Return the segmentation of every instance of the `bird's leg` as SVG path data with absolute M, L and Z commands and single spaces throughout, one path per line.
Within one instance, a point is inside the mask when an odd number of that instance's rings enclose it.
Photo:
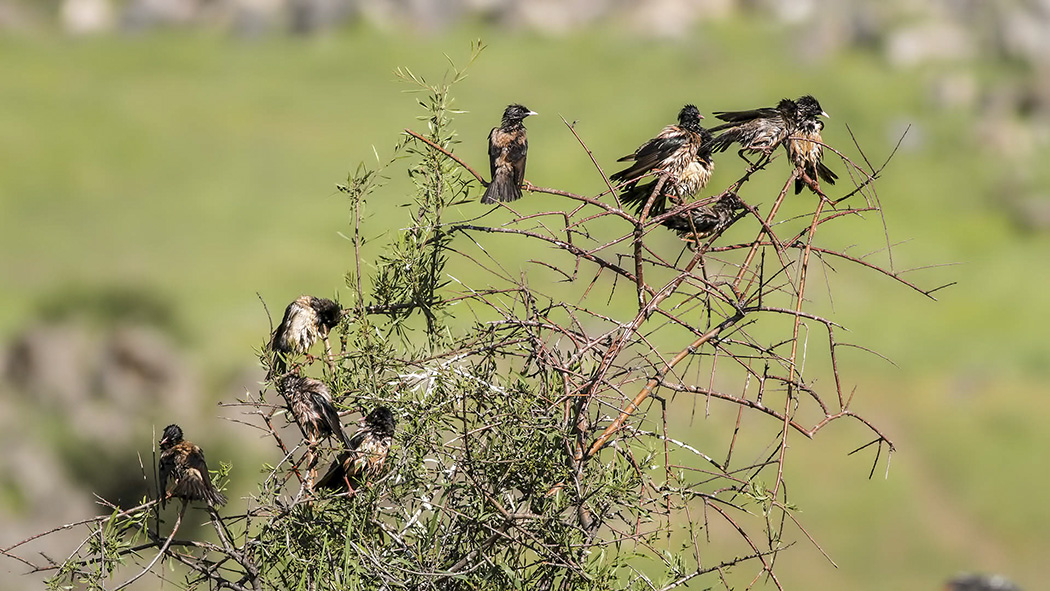
M 349 496 L 354 496 L 356 493 L 356 489 L 350 484 L 348 476 L 344 473 L 343 478 L 348 490 Z
M 315 447 L 318 443 L 314 438 L 310 438 L 307 443 L 307 448 L 305 456 L 307 466 L 306 470 L 307 472 L 305 485 L 308 492 L 312 494 L 316 475 L 316 467 L 319 458 L 315 452 Z
M 766 150 L 763 154 L 756 162 L 753 166 L 754 170 L 758 170 L 770 162 L 772 158 L 772 152 Z
M 335 376 L 335 369 L 333 353 L 328 336 L 327 331 L 322 338 L 325 349 L 325 359 L 331 376 Z
M 689 230 L 682 236 L 682 240 L 685 241 L 690 251 L 695 251 L 698 246 L 701 239 L 695 225 L 694 220 L 692 215 L 687 214 L 687 221 L 689 225 Z
M 804 183 L 815 193 L 823 199 L 827 200 L 827 198 L 820 189 L 819 183 L 816 178 L 810 176 L 807 171 L 803 169 L 801 172 L 801 177 Z
M 745 149 L 740 149 L 737 153 L 740 158 L 744 160 L 748 164 L 751 169 L 756 169 L 756 165 L 747 157 L 745 153 Z

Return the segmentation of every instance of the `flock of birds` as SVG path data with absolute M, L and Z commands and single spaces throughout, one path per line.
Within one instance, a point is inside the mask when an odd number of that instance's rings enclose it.
M 340 323 L 345 314 L 338 302 L 304 294 L 287 306 L 282 321 L 272 335 L 270 346 L 273 357 L 267 379 L 272 381 L 284 399 L 289 414 L 302 430 L 307 451 L 304 457 L 307 475 L 303 481 L 309 490 L 323 489 L 354 494 L 358 488 L 381 473 L 396 427 L 396 419 L 388 407 L 378 405 L 364 417 L 362 425 L 352 437 L 347 436 L 329 390 L 324 382 L 302 375 L 300 365 L 288 366 L 289 361 L 300 355 L 309 355 L 309 350 L 320 340 L 327 342 L 327 334 Z M 162 506 L 171 497 L 185 501 L 203 501 L 210 506 L 224 506 L 226 499 L 213 484 L 201 447 L 183 439 L 182 429 L 174 423 L 165 428 L 160 443 L 159 473 Z M 328 471 L 315 483 L 316 449 L 326 438 L 335 438 L 341 449 Z
M 754 170 L 770 159 L 775 150 L 782 145 L 797 171 L 794 189 L 797 195 L 806 186 L 820 195 L 819 179 L 833 185 L 838 177 L 823 162 L 822 117 L 827 117 L 817 100 L 807 94 L 795 100 L 783 99 L 774 107 L 713 113 L 724 123 L 708 129 L 699 125 L 703 117 L 694 105 L 685 105 L 678 114 L 678 121 L 618 161 L 633 163 L 608 178 L 617 183 L 621 201 L 643 217 L 655 217 L 668 211 L 668 200 L 679 204 L 707 185 L 714 167 L 712 154 L 726 151 L 733 143 L 740 146 L 738 153 Z M 304 294 L 289 304 L 269 343 L 273 358 L 266 379 L 274 383 L 306 440 L 307 488 L 354 492 L 381 473 L 397 425 L 390 408 L 378 406 L 365 416 L 361 428 L 348 438 L 326 383 L 303 375 L 299 364 L 288 369 L 288 362 L 298 355 L 307 355 L 315 343 L 324 339 L 328 355 L 327 336 L 346 316 L 342 307 L 335 301 Z M 213 484 L 201 447 L 183 439 L 182 429 L 173 423 L 163 430 L 159 466 L 162 506 L 169 498 L 205 502 L 211 507 L 224 505 L 227 499 Z M 488 204 L 521 199 L 528 145 L 523 119 L 537 113 L 514 103 L 506 108 L 500 125 L 489 133 L 491 179 L 480 202 Z M 681 235 L 699 239 L 723 230 L 745 204 L 730 190 L 709 204 L 663 220 L 662 224 Z M 951 591 L 1020 591 L 1017 586 L 1003 577 L 967 574 L 952 578 L 944 588 Z M 335 438 L 342 449 L 326 474 L 314 483 L 316 448 L 325 438 Z M 760 157 L 754 162 L 748 155 Z
M 814 96 L 805 95 L 795 100 L 783 98 L 776 106 L 740 111 L 718 111 L 713 114 L 724 123 L 711 128 L 701 126 L 702 115 L 694 105 L 685 105 L 678 114 L 678 122 L 668 126 L 633 152 L 617 161 L 633 163 L 610 176 L 609 180 L 617 183 L 621 202 L 643 217 L 655 217 L 668 211 L 668 201 L 679 203 L 693 196 L 709 182 L 714 168 L 713 154 L 727 150 L 733 144 L 739 145 L 738 155 L 756 169 L 771 158 L 777 148 L 783 144 L 789 160 L 798 170 L 794 188 L 797 195 L 805 185 L 818 194 L 820 179 L 832 185 L 839 177 L 823 163 L 822 119 L 827 116 Z M 524 118 L 537 114 L 518 103 L 506 107 L 500 124 L 489 133 L 490 182 L 480 201 L 487 204 L 521 199 L 528 146 Z M 708 205 L 665 218 L 661 223 L 681 236 L 700 239 L 723 230 L 746 205 L 731 190 Z M 760 156 L 753 163 L 748 154 Z
M 632 164 L 608 177 L 617 184 L 621 202 L 643 218 L 664 215 L 670 203 L 680 204 L 706 186 L 714 169 L 713 154 L 726 151 L 733 143 L 739 146 L 738 154 L 755 170 L 771 158 L 775 150 L 782 145 L 796 170 L 795 193 L 800 193 L 805 185 L 819 195 L 819 180 L 834 184 L 838 176 L 823 163 L 822 118 L 827 116 L 816 99 L 807 94 L 795 100 L 783 99 L 774 107 L 713 113 L 724 123 L 708 129 L 701 126 L 702 115 L 694 105 L 684 105 L 677 121 L 618 161 Z M 283 319 L 269 341 L 273 358 L 267 378 L 284 398 L 290 415 L 301 429 L 306 443 L 307 489 L 347 490 L 351 494 L 368 479 L 379 475 L 389 449 L 397 421 L 388 407 L 378 406 L 365 416 L 361 428 L 351 437 L 347 437 L 327 386 L 321 381 L 301 375 L 301 366 L 288 367 L 288 361 L 296 355 L 306 355 L 317 340 L 327 340 L 328 332 L 340 323 L 345 313 L 337 302 L 304 294 L 287 306 Z M 524 119 L 536 113 L 517 103 L 506 107 L 500 124 L 489 133 L 490 181 L 480 201 L 484 204 L 521 199 L 528 145 Z M 212 483 L 201 447 L 183 439 L 182 428 L 173 424 L 163 430 L 159 467 L 162 503 L 170 498 L 203 501 L 214 507 L 227 501 Z M 664 218 L 662 224 L 682 236 L 698 240 L 725 229 L 745 203 L 730 190 L 707 205 Z M 314 483 L 317 446 L 327 438 L 336 438 L 342 449 L 327 473 Z M 748 155 L 759 156 L 755 162 Z

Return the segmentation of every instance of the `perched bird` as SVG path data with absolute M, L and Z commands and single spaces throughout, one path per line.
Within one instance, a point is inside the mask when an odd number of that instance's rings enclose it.
M 524 179 L 528 147 L 527 134 L 523 122 L 526 117 L 538 114 L 519 104 L 511 104 L 505 109 L 500 126 L 492 129 L 489 135 L 489 154 L 491 174 L 491 180 L 481 200 L 483 204 L 512 201 L 522 198 L 521 185 Z
M 338 303 L 328 299 L 306 295 L 302 295 L 287 306 L 283 319 L 272 336 L 270 348 L 275 356 L 267 378 L 284 373 L 286 369 L 286 357 L 295 354 L 306 353 L 316 341 L 327 336 L 328 332 L 340 323 L 342 316 L 342 308 Z
M 733 222 L 736 216 L 736 212 L 746 207 L 736 194 L 732 192 L 728 192 L 712 203 L 671 216 L 662 222 L 664 226 L 676 232 L 684 239 L 697 242 L 726 228 Z
M 750 164 L 754 164 L 746 157 L 745 153 L 759 154 L 767 158 L 789 135 L 788 123 L 794 120 L 797 109 L 796 102 L 789 99 L 782 99 L 777 106 L 741 111 L 715 111 L 714 115 L 726 123 L 710 128 L 710 132 L 718 134 L 713 141 L 712 150 L 716 152 L 723 152 L 733 143 L 739 144 L 740 148 L 738 155 Z
M 838 176 L 822 163 L 823 149 L 821 134 L 824 124 L 819 118 L 828 116 L 814 97 L 806 94 L 795 101 L 797 108 L 789 124 L 789 137 L 785 144 L 788 156 L 794 165 L 801 171 L 801 176 L 795 180 L 795 194 L 800 194 L 803 185 L 808 185 L 815 192 L 819 191 L 818 176 L 833 186 Z
M 161 501 L 162 507 L 169 498 L 181 498 L 186 502 L 196 500 L 203 500 L 210 506 L 223 506 L 227 500 L 212 484 L 203 453 L 200 447 L 183 439 L 183 433 L 179 425 L 171 424 L 164 429 L 159 445 L 161 451 L 159 462 Z
M 396 425 L 394 417 L 390 410 L 382 405 L 370 412 L 364 419 L 364 425 L 350 440 L 347 451 L 340 454 L 325 476 L 318 481 L 316 487 L 340 491 L 344 486 L 352 493 L 369 478 L 377 476 L 381 471 L 389 450 Z
M 281 379 L 278 389 L 288 402 L 291 413 L 302 429 L 308 441 L 313 444 L 328 436 L 336 436 L 349 449 L 351 444 L 342 428 L 338 413 L 334 406 L 327 386 L 319 380 L 295 375 L 288 375 Z
M 616 160 L 620 162 L 634 161 L 633 165 L 610 176 L 610 181 L 626 183 L 621 187 L 620 197 L 623 203 L 632 206 L 637 214 L 641 214 L 652 193 L 660 180 L 660 174 L 646 184 L 639 184 L 640 178 L 651 172 L 667 174 L 667 178 L 659 195 L 655 197 L 649 212 L 650 217 L 658 215 L 666 211 L 666 198 L 678 199 L 690 197 L 707 184 L 714 167 L 711 157 L 712 134 L 699 124 L 703 117 L 695 105 L 685 105 L 678 114 L 678 124 L 665 127 L 656 137 L 644 143 L 634 152 Z

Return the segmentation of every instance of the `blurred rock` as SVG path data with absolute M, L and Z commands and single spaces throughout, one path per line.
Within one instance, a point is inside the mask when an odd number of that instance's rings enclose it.
M 820 18 L 797 23 L 795 28 L 796 34 L 792 37 L 796 53 L 801 60 L 807 63 L 819 63 L 836 55 L 854 43 L 853 31 L 850 25 L 850 16 L 834 6 L 833 6 L 821 11 Z
M 1006 160 L 1027 161 L 1037 146 L 1036 128 L 1017 117 L 1015 113 L 1001 111 L 997 109 L 990 109 L 983 112 L 974 126 L 973 132 L 976 138 L 980 138 L 980 146 L 990 153 L 997 154 Z
M 272 32 L 278 28 L 284 17 L 287 2 L 283 0 L 227 0 L 227 4 L 222 11 L 224 18 L 235 33 L 244 36 L 255 36 Z
M 98 513 L 89 494 L 85 494 L 69 477 L 65 467 L 52 451 L 43 446 L 16 420 L 9 420 L 4 423 L 4 435 L 1 441 L 6 452 L 0 455 L 0 472 L 12 488 L 7 493 L 14 493 L 17 499 L 12 508 L 18 519 L 4 519 L 3 540 L 0 545 L 4 547 L 31 534 Z
M 592 0 L 588 2 L 565 2 L 557 0 L 532 0 L 527 2 L 513 2 L 505 14 L 504 24 L 512 27 L 538 31 L 550 34 L 567 34 L 581 27 L 594 24 L 597 20 L 609 14 L 611 0 Z
M 110 0 L 64 0 L 60 8 L 60 18 L 63 29 L 67 32 L 78 35 L 102 33 L 111 30 L 115 23 L 115 12 Z
M 698 22 L 723 18 L 732 12 L 733 4 L 732 0 L 655 0 L 648 2 L 641 2 L 628 6 L 625 10 L 633 28 L 640 33 L 665 38 L 682 38 L 691 33 Z
M 289 27 L 292 32 L 298 34 L 309 34 L 344 24 L 357 15 L 357 4 L 351 0 L 289 0 L 288 4 L 289 20 Z
M 1005 205 L 1014 226 L 1019 230 L 1026 233 L 1045 233 L 1050 232 L 1050 194 L 1023 194 L 1019 196 L 1011 196 Z
M 996 33 L 1002 52 L 1007 56 L 1035 63 L 1050 63 L 1050 7 L 1045 6 L 1046 2 L 1038 2 L 1033 7 L 1032 2 L 1027 6 L 1015 6 L 1003 9 L 998 20 L 998 29 Z
M 88 330 L 83 325 L 71 324 L 49 324 L 29 328 L 14 338 L 6 356 L 6 366 L 3 373 L 5 380 L 14 386 L 22 393 L 30 396 L 36 401 L 55 407 L 76 404 L 90 397 L 92 368 L 97 366 L 97 349 Z
M 945 591 L 1021 591 L 1021 588 L 1011 581 L 1000 575 L 970 574 L 961 574 L 948 581 L 945 586 Z
M 142 326 L 119 326 L 101 330 L 92 330 L 84 323 L 74 321 L 33 326 L 16 336 L 5 357 L 3 376 L 5 382 L 26 399 L 63 419 L 76 436 L 121 445 L 140 435 L 149 421 L 163 421 L 174 409 L 188 415 L 199 407 L 200 387 L 196 371 L 167 335 L 154 328 Z
M 970 70 L 961 70 L 953 72 L 944 72 L 936 74 L 930 84 L 929 96 L 931 104 L 938 108 L 972 109 L 976 107 L 980 93 L 976 77 Z
M 122 15 L 122 24 L 125 29 L 134 31 L 159 26 L 186 25 L 196 21 L 205 0 L 131 0 L 126 7 Z
M 123 326 L 116 329 L 107 338 L 97 371 L 98 389 L 106 399 L 116 404 L 133 408 L 143 406 L 179 406 L 194 404 L 196 397 L 196 386 L 193 372 L 181 353 L 176 349 L 170 339 L 155 329 L 137 326 Z
M 392 27 L 408 25 L 417 30 L 432 32 L 440 31 L 455 23 L 462 16 L 463 4 L 461 0 L 357 0 L 361 15 L 367 20 L 385 27 Z
M 790 24 L 800 24 L 806 21 L 810 21 L 816 16 L 817 8 L 817 0 L 781 0 L 769 3 L 769 7 L 777 19 L 782 22 Z
M 929 21 L 918 24 L 901 27 L 889 36 L 887 44 L 887 58 L 892 64 L 900 66 L 914 66 L 925 63 L 939 61 L 962 61 L 972 57 L 976 54 L 974 41 L 969 32 L 959 25 L 948 22 Z
M 26 29 L 32 27 L 33 17 L 25 8 L 23 4 L 13 0 L 0 0 L 0 31 L 12 31 Z

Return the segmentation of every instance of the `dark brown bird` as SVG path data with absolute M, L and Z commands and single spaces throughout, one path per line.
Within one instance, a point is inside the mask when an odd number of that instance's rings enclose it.
M 333 490 L 340 490 L 345 487 L 351 493 L 370 478 L 376 477 L 381 471 L 390 448 L 396 424 L 394 417 L 390 410 L 383 406 L 378 406 L 364 418 L 364 425 L 350 440 L 347 451 L 340 454 L 325 476 L 318 481 L 316 487 Z
M 292 415 L 303 431 L 308 441 L 313 445 L 328 436 L 336 436 L 348 450 L 351 444 L 342 428 L 338 413 L 333 404 L 331 395 L 326 385 L 319 380 L 295 375 L 288 375 L 280 380 L 279 390 L 288 403 Z
M 212 484 L 210 476 L 201 447 L 183 439 L 183 433 L 179 425 L 171 424 L 164 429 L 159 445 L 161 451 L 159 462 L 161 501 L 162 507 L 169 498 L 181 498 L 185 502 L 197 500 L 205 501 L 209 506 L 223 506 L 227 500 Z
M 624 182 L 620 190 L 621 201 L 640 215 L 660 180 L 660 174 L 646 184 L 639 184 L 640 179 L 650 173 L 660 173 L 668 175 L 660 194 L 655 197 L 649 212 L 650 218 L 666 211 L 666 198 L 678 200 L 692 196 L 707 184 L 714 167 L 711 157 L 712 134 L 699 124 L 703 117 L 695 105 L 685 105 L 678 114 L 678 124 L 665 127 L 656 137 L 646 142 L 631 154 L 619 158 L 617 162 L 634 161 L 631 166 L 608 177 L 615 182 Z
M 538 114 L 519 104 L 511 104 L 504 110 L 501 125 L 492 129 L 489 135 L 489 151 L 491 180 L 481 200 L 483 204 L 513 201 L 522 198 L 521 185 L 524 179 L 528 147 L 527 134 L 523 121 L 526 117 Z
M 267 378 L 284 373 L 286 370 L 287 356 L 306 353 L 320 339 L 326 337 L 329 331 L 340 323 L 342 316 L 342 308 L 338 303 L 328 299 L 306 295 L 302 295 L 287 306 L 282 320 L 272 336 L 270 348 L 275 355 Z
M 759 154 L 763 157 L 769 157 L 774 150 L 782 144 L 789 134 L 788 123 L 794 120 L 797 109 L 796 102 L 789 99 L 782 99 L 777 106 L 741 111 L 715 111 L 714 115 L 726 123 L 710 128 L 711 133 L 721 132 L 713 139 L 712 150 L 716 152 L 725 151 L 732 143 L 737 143 L 740 147 L 738 155 L 750 164 L 754 165 L 744 153 Z
M 825 124 L 819 118 L 828 116 L 814 97 L 806 95 L 796 100 L 797 109 L 788 126 L 789 136 L 785 144 L 788 156 L 802 175 L 795 180 L 795 194 L 799 194 L 805 184 L 816 193 L 819 189 L 818 176 L 829 184 L 834 185 L 838 176 L 822 163 L 823 149 L 821 134 Z
M 678 233 L 680 237 L 694 243 L 723 230 L 736 219 L 736 212 L 746 207 L 735 193 L 729 192 L 720 197 L 712 203 L 686 211 L 668 218 L 662 222 L 664 226 Z

